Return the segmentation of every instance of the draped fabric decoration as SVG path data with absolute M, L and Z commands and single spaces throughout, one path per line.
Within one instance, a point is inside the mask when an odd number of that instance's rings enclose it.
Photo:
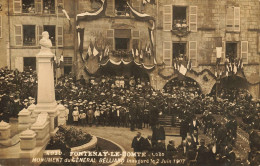
M 127 53 L 125 53 L 114 51 L 109 50 L 109 46 L 105 46 L 105 48 L 98 48 L 95 44 L 93 45 L 91 41 L 84 56 L 83 49 L 84 33 L 84 29 L 77 27 L 78 37 L 79 50 L 80 56 L 82 60 L 84 69 L 87 74 L 91 76 L 95 74 L 99 69 L 100 67 L 105 66 L 109 64 L 112 64 L 117 66 L 122 65 L 129 65 L 134 64 L 143 69 L 150 70 L 154 69 L 157 63 L 155 58 L 152 59 L 154 43 L 154 39 L 155 19 L 149 15 L 141 13 L 137 11 L 127 2 L 127 4 L 136 19 L 142 21 L 147 21 L 151 24 L 152 22 L 152 27 L 148 29 L 150 40 L 151 45 L 147 46 L 144 50 L 137 48 L 133 49 Z M 107 0 L 101 0 L 102 6 L 97 11 L 93 12 L 85 12 L 77 15 L 76 18 L 77 23 L 82 20 L 89 20 L 96 19 L 103 15 L 104 15 L 106 8 L 107 4 Z M 148 57 L 150 58 L 143 58 Z
M 77 29 L 78 37 L 78 42 L 79 50 L 81 57 L 83 54 L 83 48 L 84 34 L 84 30 L 86 29 L 82 28 L 81 29 L 78 25 Z
M 153 17 L 147 14 L 141 13 L 134 9 L 129 3 L 128 1 L 127 4 L 129 7 L 134 17 L 139 20 L 144 21 L 155 20 Z
M 107 3 L 106 0 L 101 0 L 102 4 L 102 6 L 97 11 L 93 12 L 86 12 L 79 14 L 77 14 L 76 19 L 77 22 L 81 20 L 88 19 L 94 19 L 101 15 L 103 15 L 105 11 Z
M 122 65 L 128 65 L 133 63 L 141 68 L 143 68 L 147 70 L 150 70 L 154 68 L 155 66 L 156 65 L 150 66 L 146 66 L 145 64 L 136 62 L 137 61 L 125 61 L 122 59 L 119 61 L 118 62 L 111 59 L 109 59 L 104 63 L 99 64 L 102 66 L 106 66 L 109 62 L 110 63 L 114 65 L 118 65 L 117 66 L 124 64 Z

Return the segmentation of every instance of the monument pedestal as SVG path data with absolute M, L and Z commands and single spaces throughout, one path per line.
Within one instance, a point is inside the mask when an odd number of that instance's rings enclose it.
M 49 50 L 51 49 L 41 49 L 40 53 L 38 55 L 37 53 L 38 73 L 38 87 L 37 104 L 35 108 L 34 113 L 39 115 L 41 113 L 48 113 L 50 120 L 50 134 L 51 136 L 55 135 L 55 134 L 58 129 L 58 121 L 59 109 L 57 103 L 55 99 L 54 75 L 54 71 L 53 66 L 54 60 L 53 62 L 54 54 Z

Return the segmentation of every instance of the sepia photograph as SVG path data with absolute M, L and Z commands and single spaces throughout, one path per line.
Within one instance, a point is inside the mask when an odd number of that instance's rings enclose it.
M 260 0 L 0 0 L 0 166 L 260 166 Z

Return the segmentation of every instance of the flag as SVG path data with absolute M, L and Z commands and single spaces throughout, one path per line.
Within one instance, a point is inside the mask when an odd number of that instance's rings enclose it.
M 215 71 L 215 77 L 219 76 L 217 75 L 217 71 Z
M 226 71 L 226 75 L 228 78 L 228 71 Z
M 104 57 L 109 56 L 109 48 L 108 44 L 105 48 L 104 55 Z
M 99 61 L 102 61 L 103 57 L 103 51 L 100 52 Z
M 178 64 L 174 63 L 174 68 L 177 69 L 177 65 Z
M 156 59 L 154 57 L 154 63 L 156 66 L 157 62 Z
M 96 46 L 94 46 L 93 51 L 93 55 L 96 56 L 99 54 L 98 50 L 94 47 Z
M 143 50 L 141 50 L 140 53 L 140 59 L 143 59 Z
M 180 71 L 179 71 L 182 75 L 186 75 L 187 71 L 187 68 L 183 67 L 185 66 L 181 64 L 180 67 Z
M 86 59 L 87 60 L 91 55 L 92 57 L 92 52 L 91 43 L 88 48 Z
M 62 68 L 64 64 L 64 60 L 63 51 L 61 55 L 60 54 L 59 67 Z
M 243 69 L 243 61 L 241 59 L 241 69 Z
M 150 45 L 149 44 L 148 51 L 149 52 L 147 52 L 150 59 L 152 53 L 151 50 Z
M 234 70 L 233 71 L 235 75 L 237 72 L 237 67 L 235 63 L 234 65 Z
M 132 55 L 134 58 L 135 53 L 133 48 L 132 51 Z
M 137 48 L 136 50 L 136 54 L 134 55 L 139 56 L 139 52 Z

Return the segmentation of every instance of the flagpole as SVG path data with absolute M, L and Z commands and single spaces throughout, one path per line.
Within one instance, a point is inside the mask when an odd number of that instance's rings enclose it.
M 56 40 L 56 44 L 55 42 L 56 46 L 55 49 L 56 49 L 55 53 L 56 51 L 56 56 L 55 54 L 56 58 L 56 62 L 54 63 L 57 63 L 57 59 L 58 59 L 57 55 L 58 49 L 58 35 L 57 37 L 58 33 L 58 12 L 59 8 L 58 7 L 58 3 L 57 5 L 56 9 L 57 7 L 56 16 L 56 36 L 55 34 Z M 57 84 L 58 79 L 57 76 L 57 66 L 55 70 L 56 82 L 56 86 Z

